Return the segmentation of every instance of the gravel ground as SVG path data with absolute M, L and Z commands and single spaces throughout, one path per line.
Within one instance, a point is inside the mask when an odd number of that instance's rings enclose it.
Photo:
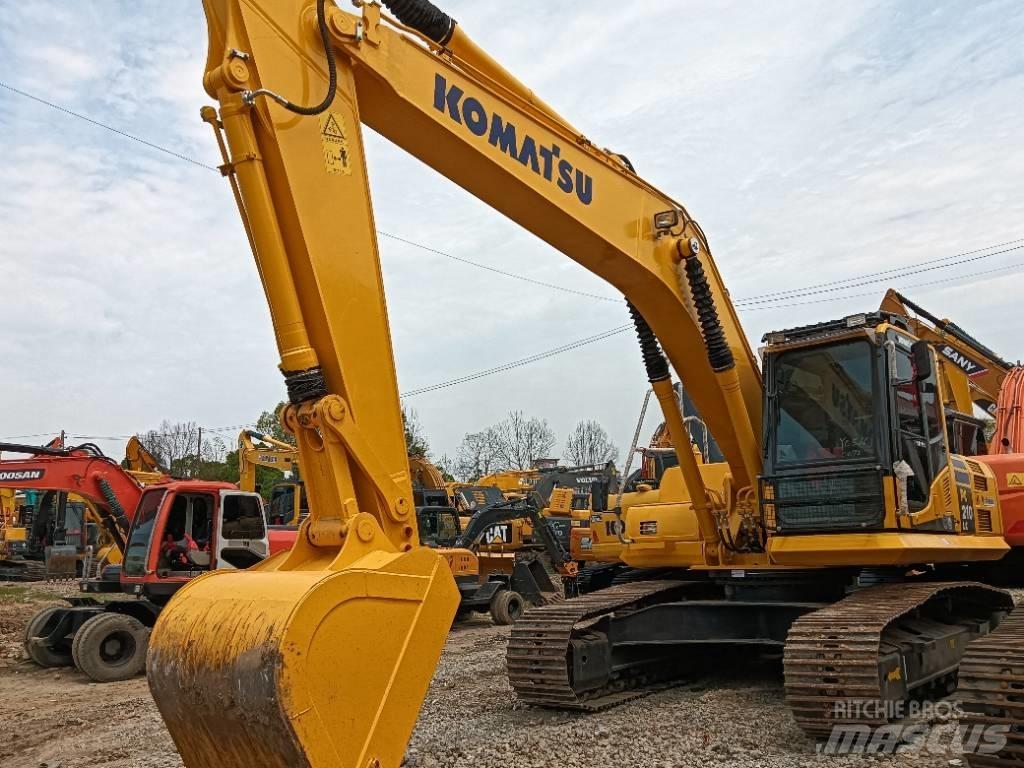
M 961 765 L 957 751 L 948 747 L 935 754 L 910 753 L 891 756 L 821 756 L 795 725 L 785 707 L 778 665 L 751 663 L 738 656 L 720 658 L 709 674 L 605 712 L 589 715 L 567 714 L 519 707 L 506 681 L 502 662 L 509 631 L 481 618 L 459 623 L 452 632 L 427 697 L 407 755 L 407 768 L 539 768 L 543 766 L 639 768 L 678 768 L 718 766 L 781 768 L 888 766 L 932 768 Z M 42 606 L 56 601 L 65 590 L 48 585 L 0 585 L 0 765 L 8 768 L 175 768 L 182 764 L 150 698 L 144 678 L 99 686 L 73 670 L 41 670 L 21 658 L 20 640 L 25 622 Z M 937 740 L 948 745 L 950 723 L 932 721 Z

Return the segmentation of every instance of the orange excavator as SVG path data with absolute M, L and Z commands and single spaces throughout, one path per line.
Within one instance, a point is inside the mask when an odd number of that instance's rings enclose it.
M 0 452 L 26 455 L 30 458 L 0 460 L 0 486 L 17 491 L 34 491 L 41 494 L 42 502 L 20 521 L 20 533 L 24 541 L 46 551 L 47 572 L 75 572 L 75 565 L 90 547 L 96 560 L 102 563 L 109 559 L 119 563 L 129 522 L 127 510 L 134 510 L 143 487 L 132 473 L 104 455 L 97 446 L 89 443 L 67 449 L 55 441 L 45 446 L 0 444 Z M 72 515 L 63 508 L 68 497 L 76 499 L 75 504 L 84 505 L 87 511 Z M 69 524 L 68 517 L 75 517 L 75 524 Z
M 216 568 L 245 568 L 267 557 L 269 546 L 260 497 L 228 483 L 164 478 L 143 486 L 132 473 L 90 444 L 67 448 L 0 444 L 0 451 L 27 454 L 27 458 L 0 460 L 0 484 L 6 487 L 75 494 L 97 511 L 103 529 L 113 542 L 118 558 L 98 558 L 97 575 L 88 567 L 79 586 L 83 594 L 122 594 L 120 599 L 70 598 L 67 606 L 47 607 L 30 621 L 25 632 L 25 646 L 32 660 L 44 667 L 73 665 L 99 683 L 124 679 L 138 674 L 144 664 L 149 632 L 166 601 L 190 579 Z

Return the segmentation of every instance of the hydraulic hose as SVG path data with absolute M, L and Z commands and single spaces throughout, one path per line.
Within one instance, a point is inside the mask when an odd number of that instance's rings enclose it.
M 254 103 L 257 96 L 264 95 L 269 97 L 286 109 L 296 114 L 307 116 L 313 116 L 318 115 L 327 110 L 333 102 L 336 94 L 337 86 L 337 69 L 334 50 L 332 46 L 326 18 L 325 4 L 326 0 L 317 0 L 317 22 L 328 66 L 329 78 L 328 91 L 322 102 L 317 105 L 309 107 L 295 104 L 283 96 L 267 89 L 260 89 L 256 91 L 247 91 L 243 94 L 243 98 L 250 106 Z
M 627 300 L 628 309 L 634 324 L 645 368 L 648 378 L 651 383 L 668 379 L 670 375 L 667 361 L 663 353 L 655 335 L 647 322 L 633 304 Z
M 700 530 L 702 538 L 708 545 L 716 545 L 720 540 L 718 527 L 707 502 L 706 489 L 693 453 L 691 439 L 684 423 L 681 410 L 672 385 L 668 363 L 652 329 L 634 305 L 627 300 L 629 311 L 634 323 L 648 377 L 653 390 L 661 405 L 666 425 L 674 447 L 681 471 Z
M 709 361 L 716 374 L 734 367 L 735 361 L 731 350 L 727 342 L 718 314 L 714 299 L 700 260 L 695 255 L 684 259 L 684 266 L 705 344 Z
M 742 393 L 734 356 L 726 338 L 717 310 L 714 297 L 702 264 L 699 258 L 700 242 L 695 238 L 688 240 L 679 240 L 677 246 L 681 261 L 680 268 L 685 274 L 703 338 L 709 363 L 714 371 L 739 443 L 740 451 L 747 482 L 751 484 L 755 483 L 761 471 L 759 447 Z
M 447 45 L 454 33 L 457 22 L 438 8 L 428 0 L 383 0 L 383 4 L 390 10 L 401 23 L 419 32 L 431 40 L 441 45 Z

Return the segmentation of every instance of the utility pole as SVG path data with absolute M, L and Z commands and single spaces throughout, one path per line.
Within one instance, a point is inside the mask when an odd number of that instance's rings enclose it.
M 200 466 L 201 459 L 202 445 L 202 427 L 199 425 L 198 432 L 197 459 L 193 474 L 194 478 Z

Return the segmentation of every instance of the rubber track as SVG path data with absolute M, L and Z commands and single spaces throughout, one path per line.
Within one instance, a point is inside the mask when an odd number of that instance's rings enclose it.
M 882 695 L 878 667 L 882 634 L 888 625 L 943 593 L 959 592 L 963 597 L 973 591 L 980 600 L 992 595 L 995 607 L 1009 596 L 1005 592 L 972 582 L 932 582 L 913 584 L 887 584 L 861 589 L 834 604 L 801 617 L 790 627 L 784 653 L 785 698 L 798 725 L 811 737 L 827 737 L 837 723 L 881 726 L 887 721 L 868 718 L 836 718 L 836 704 L 841 701 L 882 701 Z
M 520 701 L 534 706 L 585 711 L 598 711 L 647 694 L 647 690 L 622 687 L 622 683 L 586 693 L 581 697 L 572 689 L 568 665 L 568 650 L 573 631 L 579 623 L 592 620 L 615 611 L 633 611 L 658 594 L 688 586 L 684 581 L 646 581 L 616 586 L 551 605 L 529 609 L 513 626 L 506 654 L 506 661 L 509 680 Z
M 994 754 L 967 753 L 964 757 L 971 768 L 1018 768 L 1024 765 L 1024 609 L 1017 609 L 1001 622 L 993 633 L 976 639 L 969 646 L 960 666 L 958 698 L 965 713 L 960 720 L 961 726 L 966 726 L 965 737 L 977 726 L 1009 726 L 1005 748 Z

